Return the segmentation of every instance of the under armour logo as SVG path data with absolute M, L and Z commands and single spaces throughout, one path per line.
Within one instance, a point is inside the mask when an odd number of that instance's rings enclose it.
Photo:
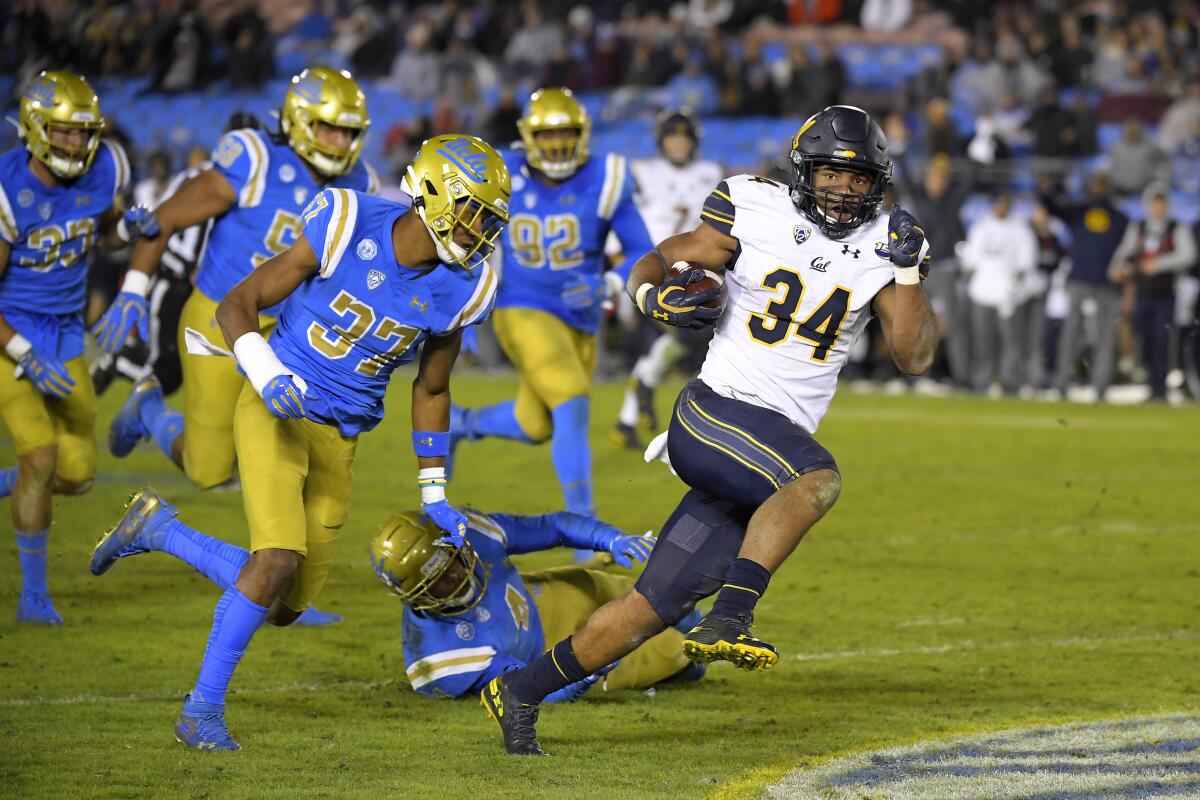
M 666 312 L 656 310 L 652 312 L 652 316 L 656 319 L 662 320 L 664 321 L 668 320 L 669 316 Z
M 428 301 L 422 303 L 417 297 L 413 297 L 409 306 L 419 309 L 420 312 L 424 313 L 428 305 Z
M 861 251 L 858 249 L 851 250 L 850 246 L 844 243 L 842 253 L 844 255 L 852 255 L 854 259 L 858 259 Z

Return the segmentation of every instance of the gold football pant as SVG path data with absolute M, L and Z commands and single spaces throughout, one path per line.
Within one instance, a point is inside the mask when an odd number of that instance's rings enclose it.
M 237 401 L 233 429 L 237 449 L 245 513 L 249 524 L 251 552 L 269 548 L 289 550 L 305 556 L 289 587 L 279 596 L 282 603 L 296 612 L 303 612 L 317 598 L 331 566 L 336 539 L 347 517 L 351 490 L 352 470 L 357 438 L 343 438 L 337 428 L 306 420 L 281 420 L 272 415 L 248 381 L 243 383 L 243 389 Z
M 87 365 L 81 356 L 65 362 L 68 373 L 75 383 L 71 395 L 62 399 L 47 397 L 41 394 L 30 380 L 12 376 L 17 364 L 0 351 L 0 414 L 13 439 L 17 455 L 22 456 L 45 447 L 57 447 L 55 475 L 63 480 L 80 483 L 93 480 L 96 469 L 95 425 L 96 413 L 96 398 Z
M 609 602 L 628 594 L 635 584 L 631 577 L 577 566 L 567 566 L 522 575 L 535 600 L 540 615 L 547 649 L 578 630 L 595 610 Z M 616 668 L 606 676 L 603 685 L 605 692 L 625 688 L 646 688 L 673 676 L 691 665 L 682 650 L 683 634 L 669 627 L 623 658 Z
M 558 318 L 546 312 L 527 308 L 501 308 L 492 313 L 495 332 L 503 350 L 520 372 L 521 380 L 515 403 L 514 415 L 523 432 L 534 441 L 540 442 L 549 439 L 553 431 L 551 410 L 572 398 L 589 395 L 597 357 L 596 336 L 571 327 Z
M 211 488 L 232 479 L 236 459 L 233 427 L 235 408 L 246 378 L 238 371 L 236 361 L 230 358 L 188 355 L 183 332 L 189 327 L 203 334 L 209 341 L 222 347 L 226 346 L 215 316 L 218 304 L 196 289 L 188 298 L 181 313 L 178 335 L 184 394 L 184 432 L 183 469 L 188 478 L 200 488 Z M 259 323 L 265 337 L 275 325 L 272 318 L 260 317 Z

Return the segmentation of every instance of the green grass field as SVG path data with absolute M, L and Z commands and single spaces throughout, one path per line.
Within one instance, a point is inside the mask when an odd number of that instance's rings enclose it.
M 244 751 L 228 754 L 186 752 L 171 736 L 180 701 L 194 679 L 218 593 L 190 569 L 160 553 L 129 559 L 98 580 L 86 571 L 91 547 L 133 489 L 150 482 L 176 503 L 192 526 L 242 544 L 248 538 L 238 494 L 196 492 L 149 447 L 118 463 L 102 451 L 97 486 L 85 499 L 59 499 L 51 542 L 51 587 L 67 625 L 56 629 L 16 626 L 13 618 L 19 582 L 13 545 L 0 572 L 0 784 L 3 797 L 354 798 L 407 797 L 603 798 L 752 797 L 792 768 L 838 754 L 944 735 L 1052 721 L 1102 719 L 1200 708 L 1200 409 L 1084 407 L 980 400 L 841 395 L 818 436 L 840 461 L 845 481 L 840 501 L 775 578 L 759 610 L 759 633 L 779 646 L 782 661 L 769 673 L 748 674 L 717 664 L 700 684 L 605 696 L 543 712 L 540 737 L 552 758 L 525 761 L 504 756 L 496 729 L 474 701 L 433 701 L 417 696 L 406 683 L 399 642 L 400 606 L 372 576 L 364 549 L 376 525 L 390 513 L 417 503 L 405 376 L 399 376 L 386 423 L 360 443 L 352 514 L 320 606 L 347 616 L 331 629 L 263 629 L 236 674 L 227 718 Z M 603 517 L 636 532 L 660 525 L 684 490 L 665 468 L 611 447 L 606 437 L 621 394 L 614 383 L 598 387 L 592 411 L 597 503 Z M 490 511 L 541 512 L 561 503 L 547 449 L 487 442 L 464 446 L 450 499 Z M 514 380 L 465 375 L 455 383 L 456 399 L 476 404 L 511 396 Z M 103 399 L 99 440 L 126 387 L 119 385 Z M 568 562 L 566 552 L 524 557 L 530 567 Z M 665 418 L 675 387 L 666 387 L 659 400 Z M 12 445 L 3 443 L 0 463 L 13 463 Z

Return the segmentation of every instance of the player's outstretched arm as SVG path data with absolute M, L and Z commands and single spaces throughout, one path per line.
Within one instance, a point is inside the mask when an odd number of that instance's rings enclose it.
M 897 205 L 893 207 L 889 227 L 889 253 L 895 269 L 895 282 L 883 288 L 874 299 L 874 308 L 880 318 L 881 328 L 895 364 L 904 374 L 915 375 L 923 374 L 932 362 L 937 343 L 936 319 L 928 297 L 921 284 L 921 270 L 927 258 L 928 246 L 924 230 L 914 216 Z
M 231 184 L 215 170 L 208 170 L 187 182 L 155 211 L 139 206 L 125 212 L 117 229 L 124 229 L 122 237 L 135 239 L 134 250 L 119 293 L 112 304 L 92 330 L 100 347 L 111 354 L 117 351 L 136 325 L 144 339 L 148 334 L 146 319 L 148 311 L 146 299 L 149 283 L 173 233 L 224 213 L 238 200 Z
M 423 511 L 448 535 L 438 542 L 461 546 L 465 540 L 468 519 L 447 502 L 445 492 L 446 484 L 445 459 L 449 452 L 450 377 L 461 346 L 462 328 L 446 335 L 427 339 L 423 347 L 417 375 L 413 383 L 412 402 L 413 446 L 418 459 L 418 484 L 421 494 Z

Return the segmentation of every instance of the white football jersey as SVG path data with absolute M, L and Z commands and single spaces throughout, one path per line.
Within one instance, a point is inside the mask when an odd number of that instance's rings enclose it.
M 671 236 L 694 228 L 705 199 L 722 177 L 721 167 L 714 161 L 695 160 L 679 168 L 662 156 L 633 161 L 631 167 L 638 187 L 635 200 L 645 222 L 652 240 L 656 244 Z
M 837 240 L 831 240 L 791 203 L 787 186 L 757 176 L 737 175 L 720 184 L 705 205 L 702 218 L 738 239 L 741 247 L 726 275 L 727 300 L 698 378 L 718 394 L 777 411 L 808 432 L 814 434 L 835 393 L 837 378 L 852 345 L 871 317 L 870 302 L 895 276 L 887 251 L 888 216 L 882 215 Z

